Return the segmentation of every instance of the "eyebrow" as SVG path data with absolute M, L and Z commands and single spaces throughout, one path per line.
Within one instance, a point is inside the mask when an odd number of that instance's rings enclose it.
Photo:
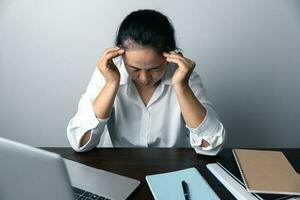
M 160 67 L 162 65 L 157 65 L 159 66 L 149 68 L 145 70 L 150 70 L 155 69 Z M 127 64 L 126 64 L 128 67 L 133 68 L 139 70 L 142 68 L 135 67 Z

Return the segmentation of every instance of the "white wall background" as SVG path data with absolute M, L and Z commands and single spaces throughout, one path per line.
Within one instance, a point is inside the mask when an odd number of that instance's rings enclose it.
M 214 104 L 227 130 L 228 138 L 226 146 L 253 147 L 300 147 L 300 0 L 220 0 L 168 1 L 156 0 L 149 1 L 131 0 L 124 1 L 112 0 L 108 1 L 84 0 L 0 0 L 0 136 L 36 146 L 69 146 L 66 136 L 66 127 L 69 120 L 76 112 L 78 100 L 86 87 L 98 60 L 104 48 L 112 46 L 117 28 L 124 17 L 133 10 L 144 8 L 157 9 L 171 18 L 176 31 L 178 44 L 184 51 L 185 55 L 197 62 L 197 71 L 202 77 L 210 98 Z

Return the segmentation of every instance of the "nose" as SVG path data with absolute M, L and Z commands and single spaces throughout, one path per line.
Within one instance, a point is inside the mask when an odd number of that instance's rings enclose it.
M 151 78 L 151 74 L 149 72 L 145 71 L 141 71 L 139 75 L 139 80 L 143 83 L 148 83 L 148 82 Z

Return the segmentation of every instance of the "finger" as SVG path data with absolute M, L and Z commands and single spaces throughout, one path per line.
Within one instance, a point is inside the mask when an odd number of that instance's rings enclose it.
M 113 58 L 118 57 L 120 55 L 124 54 L 125 50 L 124 49 L 120 49 L 116 51 L 113 51 L 104 56 L 103 61 L 103 66 L 108 67 L 108 68 L 115 67 L 113 60 Z
M 180 55 L 183 56 L 183 53 L 181 52 L 178 52 L 176 53 Z
M 175 54 L 170 54 L 166 57 L 169 58 L 175 58 L 180 60 L 184 63 L 189 66 L 190 64 L 191 66 L 191 64 L 188 59 L 185 58 L 179 55 Z
M 185 65 L 185 63 L 181 60 L 177 58 L 173 57 L 174 58 L 170 57 L 168 57 L 165 59 L 169 62 L 175 63 L 179 65 L 177 66 Z
M 187 63 L 188 65 L 195 66 L 196 63 L 194 61 L 187 58 L 183 56 L 184 55 L 180 52 L 176 53 L 178 52 L 173 51 L 168 54 L 165 55 L 171 57 L 176 57 L 183 60 L 183 62 Z
M 177 56 L 183 58 L 184 58 L 182 53 L 177 53 L 174 51 L 172 51 L 168 53 L 166 52 L 164 52 L 163 55 L 167 57 L 170 56 Z
M 106 54 L 104 57 L 106 60 L 112 59 L 119 56 L 120 55 L 124 54 L 125 50 L 124 49 L 120 49 L 118 50 L 112 51 Z
M 115 47 L 106 48 L 103 53 L 105 55 L 111 52 L 112 51 L 116 51 L 122 48 L 119 47 L 117 46 Z
M 177 50 L 175 51 L 170 51 L 171 56 L 172 55 L 176 55 L 183 56 L 182 52 L 181 52 Z
M 181 53 L 183 52 L 177 51 L 172 51 L 171 53 L 170 51 L 170 56 L 176 56 L 185 60 L 188 62 L 190 61 L 188 58 L 184 57 L 185 56 Z
M 163 52 L 163 56 L 166 57 L 170 56 L 169 55 L 169 53 L 167 52 Z
M 182 55 L 175 54 L 171 54 L 171 52 L 168 56 L 167 54 L 167 57 L 174 57 L 180 59 L 186 59 L 181 56 Z

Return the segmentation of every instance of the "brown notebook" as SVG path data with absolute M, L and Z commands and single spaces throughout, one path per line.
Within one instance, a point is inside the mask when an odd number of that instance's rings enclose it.
M 300 195 L 300 176 L 294 169 L 282 152 L 278 151 L 257 150 L 237 149 L 233 149 L 233 154 L 237 163 L 244 182 L 246 186 L 247 191 L 251 192 L 260 193 L 281 194 L 296 195 Z

